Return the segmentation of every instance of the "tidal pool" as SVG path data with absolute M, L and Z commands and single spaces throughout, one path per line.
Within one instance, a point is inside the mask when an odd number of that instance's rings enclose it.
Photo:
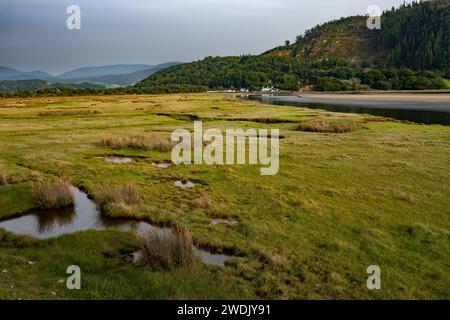
M 163 162 L 161 163 L 155 163 L 154 165 L 159 168 L 163 169 L 167 169 L 170 165 L 171 164 L 167 162 Z
M 195 187 L 195 183 L 194 183 L 190 181 L 187 181 L 185 184 L 183 181 L 179 180 L 174 183 L 175 185 L 176 186 L 183 189 L 187 188 L 191 188 Z
M 224 266 L 227 260 L 229 260 L 231 257 L 227 255 L 219 254 L 213 254 L 203 250 L 201 250 L 195 247 L 193 247 L 194 252 L 202 262 L 211 265 L 220 266 Z M 130 259 L 134 264 L 141 264 L 142 259 L 143 255 L 142 251 L 137 251 L 133 253 L 132 252 Z
M 14 218 L 0 222 L 0 228 L 15 234 L 31 236 L 43 240 L 87 230 L 107 230 L 111 229 L 126 232 L 134 232 L 140 234 L 144 234 L 149 231 L 164 232 L 172 229 L 158 227 L 145 222 L 126 219 L 111 219 L 103 216 L 100 212 L 96 204 L 89 199 L 87 195 L 77 188 L 73 188 L 74 201 L 74 205 L 71 207 L 49 210 L 40 210 L 32 211 L 20 217 Z M 231 257 L 220 255 L 216 255 L 194 247 L 194 250 L 199 253 L 202 262 L 214 265 L 224 265 L 225 261 Z
M 113 156 L 107 156 L 109 157 L 105 157 L 105 161 L 118 164 L 124 164 L 133 162 L 133 159 L 129 157 Z
M 215 218 L 211 220 L 211 224 L 214 225 L 222 224 L 233 225 L 238 225 L 240 223 L 239 220 L 235 219 L 227 219 L 219 218 Z

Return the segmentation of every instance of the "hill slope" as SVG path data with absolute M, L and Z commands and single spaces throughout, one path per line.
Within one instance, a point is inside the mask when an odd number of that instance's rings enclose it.
M 447 87 L 441 76 L 449 76 L 450 58 L 449 50 L 450 20 L 450 0 L 436 0 L 405 5 L 384 13 L 381 30 L 371 30 L 366 27 L 367 17 L 360 16 L 345 18 L 323 24 L 305 32 L 304 36 L 299 36 L 294 44 L 289 43 L 256 56 L 228 57 L 209 57 L 203 60 L 177 66 L 160 71 L 137 84 L 137 87 L 145 87 L 171 85 L 207 86 L 211 89 L 228 88 L 242 88 L 259 89 L 265 86 L 274 86 L 280 89 L 295 90 L 303 86 L 312 85 L 319 90 L 354 90 L 366 87 L 381 89 L 426 89 Z M 423 72 L 424 69 L 439 69 L 439 72 Z M 405 69 L 401 67 L 408 67 L 416 70 Z

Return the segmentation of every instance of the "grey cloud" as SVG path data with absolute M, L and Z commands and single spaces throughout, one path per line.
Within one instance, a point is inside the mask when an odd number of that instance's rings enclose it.
M 202 58 L 208 55 L 223 55 L 256 54 L 281 44 L 287 39 L 294 40 L 297 35 L 319 23 L 349 15 L 364 14 L 368 6 L 375 4 L 384 9 L 399 5 L 404 0 L 316 0 L 109 0 L 0 0 L 0 64 L 26 70 L 41 69 L 55 73 L 81 66 L 120 63 L 146 63 L 153 64 L 171 61 L 189 61 Z M 80 5 L 82 12 L 82 30 L 76 31 L 67 30 L 65 26 L 66 8 L 72 4 Z

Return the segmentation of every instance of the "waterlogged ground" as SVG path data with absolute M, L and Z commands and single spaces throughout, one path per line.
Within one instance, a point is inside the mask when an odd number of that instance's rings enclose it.
M 178 299 L 182 298 L 219 299 L 233 298 L 306 299 L 450 298 L 450 144 L 450 127 L 385 122 L 370 116 L 334 113 L 299 108 L 268 106 L 218 95 L 162 95 L 158 96 L 129 96 L 5 99 L 0 100 L 0 173 L 7 174 L 7 183 L 0 186 L 0 221 L 15 218 L 37 207 L 31 193 L 31 183 L 45 177 L 64 176 L 94 199 L 101 189 L 135 182 L 140 197 L 139 205 L 116 218 L 131 218 L 169 227 L 182 226 L 192 230 L 195 245 L 212 253 L 225 253 L 232 256 L 223 266 L 200 264 L 194 268 L 153 272 L 144 266 L 133 264 L 128 257 L 138 249 L 135 233 L 110 230 L 91 230 L 43 240 L 17 235 L 0 228 L 0 299 L 68 299 L 72 298 L 115 299 Z M 193 129 L 193 120 L 203 120 L 203 128 L 280 128 L 280 170 L 277 176 L 260 176 L 260 166 L 157 165 L 170 162 L 170 152 L 110 148 L 100 145 L 101 137 L 158 134 L 168 137 L 175 128 Z M 298 123 L 313 119 L 362 121 L 362 129 L 351 133 L 329 134 L 297 131 Z M 79 265 L 82 271 L 82 290 L 72 291 L 65 287 L 66 270 L 69 265 Z M 382 290 L 371 291 L 366 288 L 367 266 L 379 265 L 382 273 Z M 184 187 L 189 181 L 193 187 Z

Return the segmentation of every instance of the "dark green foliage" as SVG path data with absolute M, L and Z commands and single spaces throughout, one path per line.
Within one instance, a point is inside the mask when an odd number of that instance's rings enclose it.
M 163 70 L 136 85 L 140 88 L 156 86 L 164 86 L 173 84 L 205 86 L 211 89 L 238 88 L 248 88 L 254 90 L 259 89 L 264 86 L 275 84 L 281 89 L 290 90 L 296 89 L 300 80 L 299 76 L 295 73 L 295 68 L 298 67 L 295 60 L 289 57 L 265 56 L 243 56 L 239 57 L 209 57 L 203 60 L 177 66 Z
M 8 93 L 12 94 L 22 92 L 39 92 L 48 90 L 52 91 L 63 90 L 92 89 L 103 89 L 106 87 L 104 85 L 100 85 L 88 82 L 66 84 L 62 83 L 55 83 L 51 84 L 43 80 L 9 80 L 7 81 L 0 81 L 0 93 Z
M 438 0 L 405 5 L 387 12 L 382 16 L 382 30 L 369 30 L 366 26 L 367 17 L 358 16 L 345 18 L 329 22 L 309 30 L 302 36 L 298 36 L 294 44 L 288 43 L 258 56 L 224 57 L 209 57 L 204 60 L 172 67 L 159 72 L 137 84 L 138 88 L 171 85 L 175 84 L 182 85 L 206 86 L 210 89 L 241 89 L 259 90 L 263 87 L 272 86 L 282 90 L 296 90 L 307 85 L 313 86 L 316 90 L 331 91 L 350 91 L 363 89 L 368 87 L 383 90 L 404 90 L 439 89 L 447 87 L 442 77 L 449 77 L 450 0 Z M 427 69 L 440 71 L 420 72 Z
M 10 93 L 20 91 L 35 91 L 48 88 L 49 86 L 46 81 L 40 80 L 15 80 L 11 81 L 0 81 L 0 93 Z
M 379 49 L 383 51 L 387 51 L 387 60 L 390 65 L 409 67 L 415 69 L 442 69 L 449 68 L 450 64 L 450 0 L 435 0 L 403 5 L 397 10 L 393 10 L 385 12 L 382 18 L 382 28 L 378 37 L 379 45 Z M 425 81 L 424 78 L 419 81 Z
M 49 88 L 32 92 L 34 91 L 20 91 L 13 93 L 0 93 L 0 97 L 19 97 L 23 98 L 41 96 L 77 96 L 100 95 L 124 95 L 147 94 L 161 94 L 184 93 L 196 93 L 208 91 L 208 88 L 204 86 L 184 85 L 167 85 L 165 86 L 158 86 L 138 88 L 128 87 L 109 89 L 103 89 L 81 88 L 80 89 L 69 87 Z

